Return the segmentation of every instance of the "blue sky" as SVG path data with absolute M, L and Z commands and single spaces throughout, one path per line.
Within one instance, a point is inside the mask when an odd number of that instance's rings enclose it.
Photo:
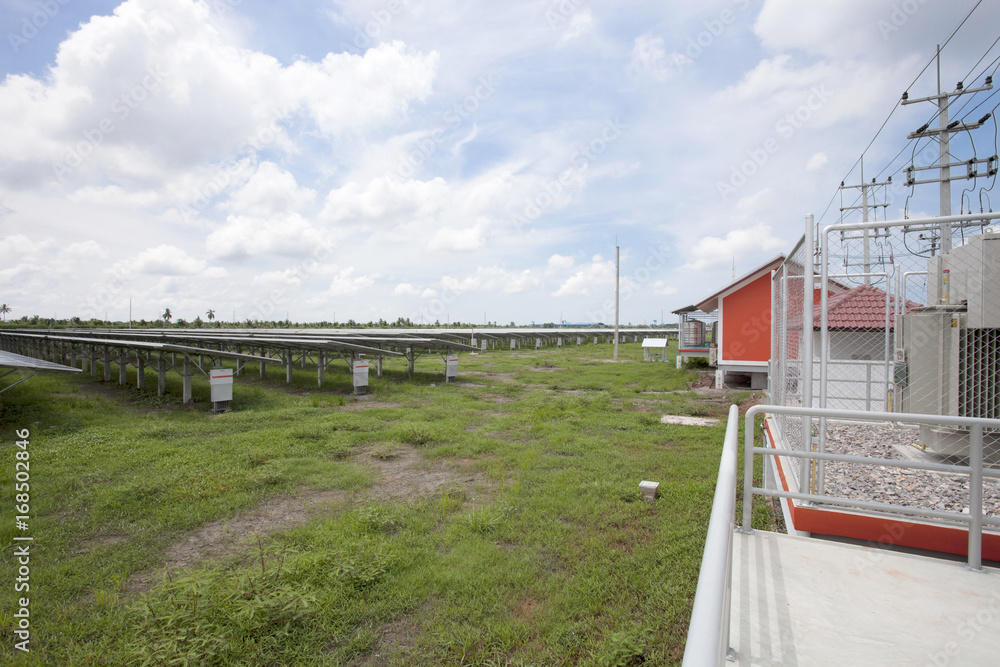
M 901 170 L 930 146 L 908 143 L 905 136 L 934 115 L 930 105 L 897 106 L 902 91 L 916 97 L 935 93 L 935 67 L 917 75 L 976 1 L 787 0 L 690 2 L 480 1 L 131 0 L 124 2 L 0 0 L 0 87 L 0 297 L 17 316 L 127 318 L 130 298 L 135 318 L 153 319 L 166 309 L 188 321 L 212 308 L 221 319 L 376 320 L 528 322 L 612 320 L 615 241 L 622 247 L 622 322 L 650 323 L 702 297 L 795 244 L 809 212 L 828 225 L 839 220 L 839 183 L 860 183 L 863 150 L 865 180 L 892 175 L 897 185 L 885 195 L 890 218 L 937 212 L 936 189 L 903 189 Z M 943 88 L 979 85 L 996 66 L 1000 6 L 985 1 L 943 51 Z M 995 154 L 994 128 L 985 127 L 971 144 L 959 138 L 952 153 Z M 987 90 L 962 111 L 975 121 L 997 104 Z M 981 178 L 966 201 L 988 202 L 991 184 Z

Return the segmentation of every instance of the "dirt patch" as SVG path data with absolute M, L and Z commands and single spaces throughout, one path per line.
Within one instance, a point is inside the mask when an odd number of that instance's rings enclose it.
M 527 597 L 519 602 L 515 610 L 515 616 L 521 620 L 530 620 L 543 605 L 543 603 L 534 597 Z
M 193 411 L 204 408 L 206 404 L 193 402 L 189 404 L 182 404 L 178 398 L 168 393 L 163 397 L 159 397 L 149 392 L 150 383 L 148 377 L 146 384 L 147 389 L 141 392 L 137 389 L 131 376 L 130 380 L 131 384 L 124 386 L 117 384 L 117 369 L 113 374 L 114 379 L 110 382 L 104 382 L 100 373 L 97 378 L 86 377 L 87 381 L 79 382 L 75 385 L 82 393 L 102 398 L 111 403 L 132 411 L 140 411 L 145 414 L 151 411 L 155 412 L 169 410 L 184 410 Z M 151 385 L 155 390 L 155 382 Z
M 79 544 L 75 551 L 75 555 L 81 555 L 99 548 L 110 546 L 120 543 L 128 539 L 127 535 L 116 533 L 107 533 L 95 536 Z
M 408 653 L 410 649 L 414 648 L 419 637 L 422 633 L 422 625 L 418 619 L 427 617 L 430 613 L 430 603 L 408 615 L 398 617 L 385 623 L 376 630 L 376 638 L 371 652 L 361 660 L 353 663 L 358 667 L 366 667 L 386 664 L 387 659 L 391 656 Z
M 552 372 L 560 370 L 564 370 L 562 368 L 554 365 L 548 364 L 543 365 L 532 366 L 527 369 L 529 370 L 543 372 Z
M 162 568 L 170 571 L 185 568 L 198 563 L 237 557 L 256 548 L 257 539 L 310 522 L 321 517 L 334 515 L 355 499 L 374 498 L 382 500 L 409 500 L 457 491 L 467 498 L 475 498 L 482 473 L 473 468 L 475 462 L 464 460 L 457 462 L 425 460 L 415 448 L 401 446 L 385 456 L 377 457 L 368 449 L 352 457 L 357 464 L 377 466 L 379 473 L 378 480 L 371 488 L 355 496 L 340 490 L 306 491 L 293 496 L 284 496 L 266 501 L 259 506 L 229 519 L 210 522 L 167 550 Z M 131 593 L 143 592 L 153 586 L 160 578 L 156 572 L 148 570 L 131 576 L 126 590 Z M 114 539 L 111 535 L 96 539 Z
M 205 525 L 182 541 L 171 546 L 167 551 L 163 568 L 169 570 L 183 569 L 199 562 L 229 558 L 243 553 L 261 537 L 297 526 L 324 515 L 328 515 L 343 506 L 348 496 L 345 492 L 338 490 L 305 492 L 296 496 L 285 496 L 268 500 L 256 508 L 227 520 L 214 521 Z M 159 575 L 150 571 L 144 571 L 131 577 L 126 588 L 130 592 L 141 592 L 149 588 L 157 582 Z
M 362 453 L 355 459 L 359 462 L 366 462 L 378 465 L 380 473 L 378 482 L 367 491 L 366 495 L 383 500 L 406 500 L 437 495 L 454 490 L 460 490 L 470 497 L 475 497 L 475 484 L 481 477 L 481 473 L 472 469 L 470 464 L 425 460 L 415 448 L 401 448 L 393 456 L 383 459 L 374 459 L 369 455 Z
M 518 399 L 513 397 L 496 394 L 485 394 L 480 397 L 484 400 L 496 404 L 504 404 L 513 402 Z
M 744 413 L 746 410 L 755 405 L 765 403 L 768 397 L 766 392 L 754 392 L 746 399 L 739 403 L 739 407 L 740 413 Z
M 350 401 L 341 407 L 342 410 L 351 411 L 356 411 L 372 409 L 388 409 L 399 408 L 403 404 L 390 402 L 373 400 L 373 398 L 361 396 L 355 398 L 355 400 Z
M 723 388 L 715 388 L 715 375 L 714 371 L 708 370 L 700 370 L 698 373 L 698 381 L 687 383 L 689 388 L 700 395 L 718 395 L 727 391 Z
M 485 377 L 488 380 L 496 382 L 511 382 L 516 380 L 516 374 L 513 372 L 492 372 L 472 370 L 468 371 L 464 371 L 462 375 L 476 375 Z

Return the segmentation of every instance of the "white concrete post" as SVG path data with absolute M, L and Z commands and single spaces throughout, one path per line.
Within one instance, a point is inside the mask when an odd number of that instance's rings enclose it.
M 182 402 L 185 404 L 189 404 L 193 402 L 192 393 L 192 380 L 191 363 L 186 356 L 183 363 L 183 372 L 182 376 L 183 384 L 183 389 L 182 393 L 183 397 Z

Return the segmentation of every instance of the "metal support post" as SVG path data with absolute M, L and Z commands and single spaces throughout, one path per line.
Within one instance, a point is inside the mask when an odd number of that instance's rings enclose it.
M 810 213 L 805 220 L 805 238 L 803 246 L 806 254 L 803 279 L 803 343 L 802 347 L 803 363 L 803 374 L 801 403 L 804 408 L 812 407 L 813 385 L 813 345 L 814 277 L 814 217 Z M 801 451 L 812 451 L 812 418 L 801 417 Z M 801 459 L 799 470 L 799 492 L 808 492 L 810 487 L 809 480 L 809 460 Z M 826 296 L 826 283 L 824 278 L 821 287 L 821 293 Z
M 119 351 L 119 377 L 118 384 L 121 386 L 126 386 L 127 382 L 127 365 L 128 361 L 127 356 L 127 350 L 123 349 Z
M 161 352 L 158 359 L 157 366 L 157 395 L 161 397 L 165 395 L 166 385 L 166 360 L 163 353 Z
M 145 388 L 145 378 L 144 374 L 145 370 L 145 358 L 137 350 L 137 389 L 141 391 Z
M 192 393 L 192 381 L 191 362 L 186 356 L 183 362 L 182 382 L 183 388 L 182 395 L 184 404 L 189 404 L 193 402 Z
M 970 503 L 969 507 L 970 519 L 968 545 L 968 568 L 978 571 L 982 571 L 982 537 L 983 515 L 983 466 L 984 428 L 982 424 L 973 424 L 970 429 Z

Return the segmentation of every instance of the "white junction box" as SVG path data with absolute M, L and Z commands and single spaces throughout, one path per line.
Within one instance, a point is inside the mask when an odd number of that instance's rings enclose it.
M 232 369 L 218 368 L 214 368 L 209 371 L 210 389 L 210 397 L 213 407 L 213 412 L 222 412 L 229 409 L 233 396 L 234 371 Z
M 647 481 L 642 481 L 639 486 L 643 499 L 651 502 L 655 500 L 658 490 L 659 482 Z
M 458 354 L 448 354 L 446 360 L 446 382 L 455 382 L 457 376 L 458 362 Z
M 355 394 L 366 394 L 369 382 L 368 378 L 369 374 L 369 361 L 365 359 L 359 359 L 354 362 L 353 369 L 353 382 Z

